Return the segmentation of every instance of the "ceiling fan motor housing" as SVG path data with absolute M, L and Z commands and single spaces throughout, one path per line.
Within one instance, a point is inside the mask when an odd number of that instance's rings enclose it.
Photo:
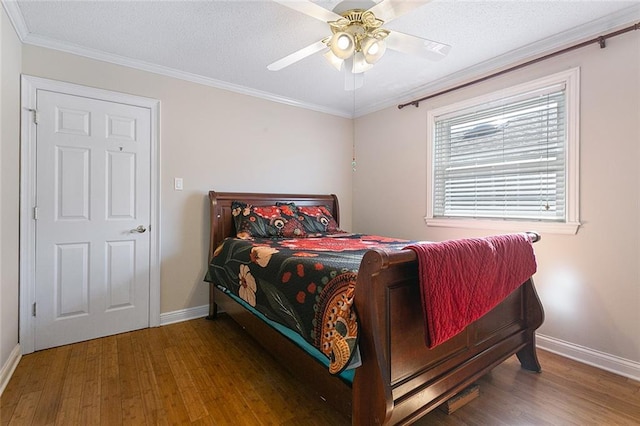
M 376 17 L 372 12 L 359 9 L 353 9 L 342 13 L 343 18 L 335 21 L 328 22 L 334 35 L 327 39 L 327 44 L 335 56 L 341 59 L 346 59 L 352 56 L 356 52 L 362 52 L 367 63 L 373 64 L 378 61 L 384 52 L 386 47 L 382 41 L 390 32 L 380 27 L 385 23 Z

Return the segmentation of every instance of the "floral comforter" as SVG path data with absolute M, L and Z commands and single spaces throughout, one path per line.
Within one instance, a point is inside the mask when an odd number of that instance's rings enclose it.
M 403 248 L 409 243 L 405 240 L 358 234 L 338 234 L 333 236 L 293 239 L 263 239 L 245 240 L 230 238 L 226 240 L 216 249 L 205 279 L 236 295 L 270 319 L 286 326 L 293 330 L 327 356 L 329 360 L 329 371 L 336 375 L 347 367 L 356 350 L 358 339 L 358 322 L 353 306 L 357 273 L 362 258 L 368 249 L 394 250 Z

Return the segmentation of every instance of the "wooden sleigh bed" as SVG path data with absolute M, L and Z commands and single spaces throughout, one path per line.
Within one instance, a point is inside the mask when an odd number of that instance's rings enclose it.
M 487 314 L 471 324 L 461 333 L 431 350 L 426 347 L 424 341 L 425 332 L 418 279 L 417 255 L 413 250 L 382 251 L 370 250 L 363 256 L 357 275 L 354 303 L 360 325 L 359 346 L 362 365 L 356 369 L 352 383 L 330 373 L 318 361 L 211 283 L 209 319 L 213 319 L 220 308 L 237 322 L 254 338 L 305 383 L 309 383 L 323 399 L 350 418 L 353 425 L 409 424 L 461 391 L 515 353 L 524 369 L 536 372 L 541 370 L 536 354 L 535 331 L 543 322 L 543 309 L 530 278 Z M 279 202 L 292 202 L 299 206 L 326 205 L 337 220 L 340 214 L 336 195 L 304 195 L 241 193 L 224 193 L 211 191 L 209 195 L 211 226 L 209 260 L 213 259 L 215 250 L 224 239 L 236 234 L 232 213 L 232 201 L 239 200 L 255 206 L 273 205 Z

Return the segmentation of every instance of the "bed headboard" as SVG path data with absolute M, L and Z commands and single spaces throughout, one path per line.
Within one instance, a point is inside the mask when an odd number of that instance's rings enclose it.
M 339 208 L 337 196 L 333 194 L 322 194 L 318 195 L 300 194 L 272 194 L 228 192 L 223 192 L 209 191 L 210 207 L 210 238 L 209 261 L 213 256 L 214 251 L 217 247 L 225 238 L 235 235 L 235 230 L 231 210 L 231 205 L 233 201 L 241 201 L 256 206 L 274 205 L 277 202 L 292 202 L 299 206 L 305 206 L 324 205 L 329 209 L 338 224 L 339 224 Z

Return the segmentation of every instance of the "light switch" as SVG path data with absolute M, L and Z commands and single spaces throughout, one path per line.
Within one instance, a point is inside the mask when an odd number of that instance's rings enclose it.
M 174 178 L 174 190 L 183 190 L 183 179 L 181 178 Z

